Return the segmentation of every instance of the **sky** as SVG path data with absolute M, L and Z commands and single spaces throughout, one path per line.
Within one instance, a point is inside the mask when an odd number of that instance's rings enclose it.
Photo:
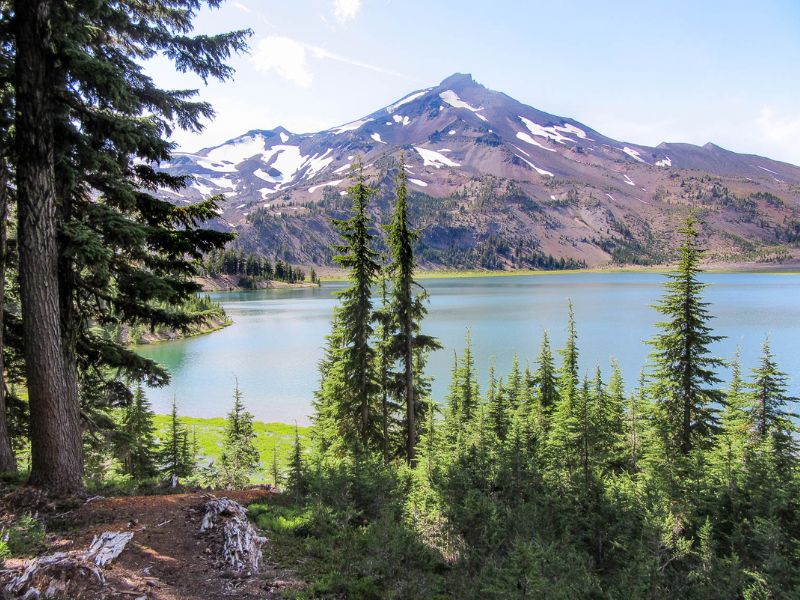
M 478 82 L 541 110 L 573 119 L 617 140 L 653 146 L 663 141 L 702 144 L 710 141 L 737 152 L 755 153 L 800 165 L 800 0 L 706 0 L 658 2 L 618 0 L 491 0 L 229 0 L 216 10 L 204 9 L 196 20 L 196 32 L 204 34 L 251 28 L 250 51 L 229 61 L 237 70 L 233 81 L 205 84 L 192 76 L 176 73 L 167 59 L 152 59 L 145 67 L 160 85 L 170 88 L 199 88 L 201 98 L 212 103 L 217 115 L 201 134 L 177 133 L 173 138 L 183 150 L 192 151 L 222 143 L 249 130 L 283 126 L 296 133 L 318 131 L 356 119 L 389 104 L 412 91 L 434 85 L 455 72 L 471 73 Z

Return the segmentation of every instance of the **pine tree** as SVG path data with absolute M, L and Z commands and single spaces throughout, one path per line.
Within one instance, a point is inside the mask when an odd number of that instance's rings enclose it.
M 558 385 L 554 362 L 547 331 L 544 331 L 540 352 L 537 361 L 537 369 L 533 377 L 533 385 L 538 403 L 538 417 L 542 428 L 546 431 L 552 411 L 558 400 Z
M 415 464 L 415 450 L 420 434 L 420 423 L 425 423 L 424 412 L 426 403 L 420 401 L 420 392 L 418 385 L 421 373 L 415 373 L 415 361 L 424 360 L 425 354 L 441 347 L 435 338 L 421 333 L 421 323 L 427 313 L 427 292 L 412 278 L 415 266 L 414 247 L 419 234 L 410 228 L 407 199 L 407 181 L 404 159 L 401 158 L 395 184 L 395 198 L 391 221 L 387 228 L 387 243 L 391 259 L 389 270 L 392 280 L 392 299 L 391 308 L 395 319 L 392 340 L 393 355 L 402 367 L 402 373 L 396 378 L 395 397 L 405 404 L 405 457 L 410 464 Z
M 488 383 L 485 403 L 486 407 L 486 417 L 490 428 L 499 441 L 505 441 L 511 426 L 511 417 L 512 415 L 505 390 L 498 383 L 495 373 L 495 366 L 493 361 L 489 369 Z
M 333 259 L 342 267 L 348 269 L 351 285 L 339 292 L 340 304 L 338 315 L 343 344 L 341 354 L 344 389 L 339 401 L 343 408 L 339 413 L 356 423 L 357 438 L 346 440 L 351 447 L 359 443 L 362 449 L 380 449 L 380 428 L 376 403 L 378 388 L 374 368 L 375 351 L 371 344 L 371 338 L 374 332 L 373 321 L 372 287 L 380 270 L 374 245 L 376 236 L 371 230 L 371 220 L 367 212 L 369 201 L 375 191 L 367 185 L 360 159 L 356 158 L 353 165 L 355 183 L 348 191 L 353 204 L 350 218 L 332 220 L 343 240 L 342 244 L 335 246 L 338 253 Z
M 579 451 L 580 447 L 581 423 L 578 409 L 580 401 L 579 395 L 577 331 L 571 302 L 568 303 L 567 341 L 564 348 L 558 351 L 562 357 L 562 363 L 558 375 L 558 399 L 554 408 L 546 442 L 552 463 L 571 473 L 580 463 Z
M 792 420 L 798 416 L 787 410 L 788 405 L 796 400 L 787 394 L 787 375 L 780 371 L 770 349 L 769 338 L 765 338 L 762 347 L 762 353 L 758 367 L 752 370 L 751 381 L 744 386 L 749 390 L 750 412 L 750 428 L 758 441 L 764 440 L 768 436 L 772 437 L 773 448 L 780 456 L 780 462 L 784 465 L 794 460 L 798 446 L 793 434 L 797 429 Z
M 173 397 L 170 422 L 165 439 L 161 442 L 157 457 L 161 473 L 171 480 L 173 486 L 177 484 L 181 478 L 187 477 L 191 471 L 191 466 L 186 464 L 185 460 L 186 456 L 184 447 L 187 434 L 185 426 L 180 421 L 178 416 L 176 399 Z
M 175 127 L 199 132 L 202 119 L 214 114 L 208 104 L 194 100 L 195 91 L 159 89 L 144 71 L 144 59 L 160 54 L 173 61 L 177 69 L 220 80 L 229 79 L 233 72 L 225 63 L 231 53 L 243 50 L 248 32 L 213 35 L 191 35 L 193 20 L 202 6 L 217 7 L 218 0 L 169 0 L 67 3 L 50 0 L 15 0 L 16 64 L 16 167 L 19 213 L 20 284 L 31 418 L 32 464 L 30 482 L 65 493 L 82 491 L 82 469 L 79 391 L 104 379 L 97 375 L 111 373 L 156 385 L 167 382 L 164 368 L 102 335 L 93 325 L 141 324 L 182 329 L 196 322 L 179 307 L 200 288 L 191 279 L 203 254 L 223 244 L 231 235 L 202 229 L 200 224 L 216 216 L 214 199 L 179 207 L 155 197 L 158 187 L 179 190 L 188 178 L 171 176 L 153 166 L 169 159 L 174 144 L 167 139 Z M 108 380 L 108 395 L 124 388 Z M 131 400 L 126 391 L 118 406 Z
M 287 490 L 294 498 L 297 503 L 301 502 L 306 493 L 306 489 L 307 485 L 303 455 L 303 451 L 297 426 L 296 425 L 294 440 L 290 462 L 287 484 Z
M 141 382 L 138 382 L 131 405 L 125 410 L 122 425 L 122 433 L 124 437 L 122 456 L 123 471 L 136 480 L 145 479 L 156 475 L 157 471 L 154 450 L 155 446 L 154 435 L 153 413 L 144 392 Z
M 213 477 L 215 485 L 227 489 L 241 489 L 249 483 L 252 473 L 258 469 L 260 457 L 254 443 L 256 436 L 253 423 L 253 416 L 245 408 L 237 381 L 233 393 L 234 404 L 227 416 L 220 460 Z
M 597 370 L 593 386 L 596 417 L 597 452 L 601 457 L 606 468 L 615 470 L 621 467 L 624 459 L 625 451 L 625 398 L 624 383 L 620 366 L 616 360 L 612 358 L 612 373 L 608 386 L 604 389 L 599 367 Z
M 273 443 L 272 453 L 271 468 L 271 473 L 273 485 L 277 488 L 281 487 L 283 480 L 283 478 L 278 459 L 277 445 Z
M 341 456 L 346 450 L 350 441 L 358 439 L 358 422 L 349 411 L 349 406 L 341 401 L 346 396 L 347 384 L 345 373 L 345 334 L 340 317 L 341 311 L 338 306 L 334 310 L 331 326 L 331 332 L 326 338 L 324 355 L 319 364 L 320 386 L 315 392 L 312 436 L 317 450 L 324 454 L 331 452 Z
M 707 286 L 698 280 L 703 249 L 700 243 L 696 219 L 690 214 L 681 230 L 684 239 L 680 251 L 680 259 L 676 272 L 672 273 L 664 286 L 666 291 L 656 308 L 667 320 L 656 324 L 660 331 L 649 343 L 652 347 L 653 378 L 652 394 L 658 410 L 657 415 L 658 423 L 669 446 L 668 451 L 687 456 L 695 447 L 707 447 L 716 424 L 713 406 L 723 400 L 721 392 L 711 386 L 720 383 L 715 371 L 723 362 L 710 356 L 709 345 L 723 338 L 712 334 L 707 322 L 712 318 L 707 309 L 708 303 L 702 300 L 702 291 Z

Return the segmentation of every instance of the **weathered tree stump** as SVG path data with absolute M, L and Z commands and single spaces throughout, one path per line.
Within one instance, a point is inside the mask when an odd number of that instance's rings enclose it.
M 235 572 L 247 575 L 258 573 L 261 556 L 261 549 L 268 539 L 258 535 L 257 531 L 248 520 L 246 510 L 242 505 L 228 498 L 213 498 L 207 502 L 204 508 L 205 512 L 199 530 L 204 533 L 209 532 L 222 523 L 221 530 L 222 534 L 218 551 L 223 561 L 229 565 Z

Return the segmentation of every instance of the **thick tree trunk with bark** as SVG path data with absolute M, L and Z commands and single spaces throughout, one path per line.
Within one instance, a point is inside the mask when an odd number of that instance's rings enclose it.
M 63 494 L 82 492 L 82 455 L 79 407 L 73 352 L 64 341 L 59 284 L 59 265 L 57 211 L 54 168 L 53 105 L 53 60 L 49 27 L 51 0 L 15 0 L 17 55 L 17 181 L 18 199 L 20 282 L 27 380 L 30 406 L 30 429 L 32 456 L 30 482 Z
M 12 448 L 8 428 L 6 399 L 5 368 L 3 352 L 4 348 L 4 340 L 3 335 L 4 321 L 5 289 L 7 261 L 6 251 L 7 237 L 7 221 L 9 198 L 9 188 L 8 173 L 5 165 L 2 165 L 0 175 L 0 471 L 8 472 L 17 470 L 17 464 Z

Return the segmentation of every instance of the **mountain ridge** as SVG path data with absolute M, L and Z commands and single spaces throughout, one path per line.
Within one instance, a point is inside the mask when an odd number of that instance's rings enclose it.
M 296 134 L 284 128 L 253 129 L 222 144 L 190 153 L 179 152 L 161 169 L 194 177 L 192 185 L 180 194 L 164 194 L 175 201 L 192 202 L 211 194 L 224 195 L 218 226 L 240 232 L 238 245 L 297 263 L 326 265 L 332 257 L 321 246 L 336 239 L 327 219 L 347 210 L 343 197 L 354 155 L 360 155 L 379 196 L 374 211 L 379 223 L 388 215 L 388 201 L 399 154 L 405 154 L 409 185 L 423 232 L 420 252 L 425 266 L 465 268 L 530 268 L 552 263 L 590 266 L 668 261 L 677 215 L 694 206 L 709 222 L 707 238 L 715 259 L 777 260 L 795 257 L 800 207 L 800 167 L 756 155 L 735 153 L 710 142 L 703 146 L 665 141 L 655 147 L 615 140 L 572 118 L 549 114 L 478 84 L 470 74 L 455 73 L 435 86 L 416 90 L 359 119 L 318 132 Z

